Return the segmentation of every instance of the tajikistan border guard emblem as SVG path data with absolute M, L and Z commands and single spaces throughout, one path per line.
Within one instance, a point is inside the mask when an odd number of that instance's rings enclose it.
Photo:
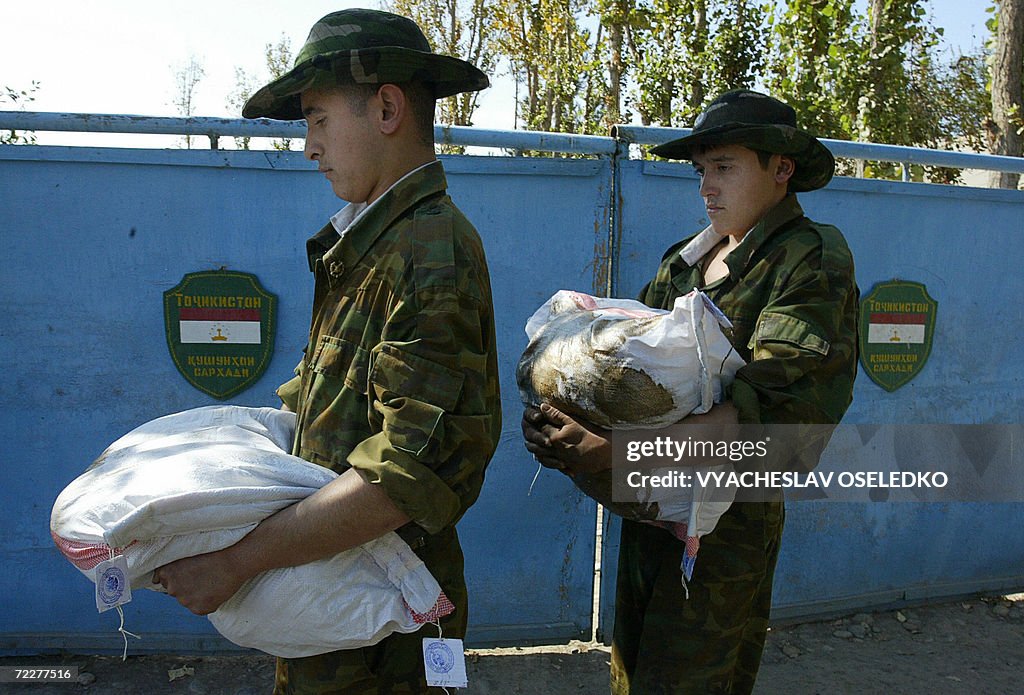
M 229 271 L 206 271 L 186 274 L 180 284 L 163 293 L 167 342 L 173 360 L 178 370 L 191 385 L 210 396 L 222 400 L 232 397 L 254 383 L 266 371 L 273 349 L 276 320 L 276 296 L 263 289 L 253 274 Z
M 870 294 L 861 301 L 859 328 L 860 360 L 865 371 L 875 383 L 890 392 L 906 384 L 921 371 L 931 352 L 938 302 L 929 296 L 924 285 L 916 282 L 894 280 L 875 285 Z

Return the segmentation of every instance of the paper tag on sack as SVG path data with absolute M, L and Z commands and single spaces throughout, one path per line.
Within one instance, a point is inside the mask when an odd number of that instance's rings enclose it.
M 122 556 L 117 556 L 97 565 L 94 570 L 96 607 L 100 613 L 132 601 L 131 588 L 128 579 L 128 570 L 126 558 Z
M 468 685 L 463 644 L 461 639 L 425 638 L 423 642 L 423 653 L 427 685 L 434 687 L 445 687 L 464 688 Z

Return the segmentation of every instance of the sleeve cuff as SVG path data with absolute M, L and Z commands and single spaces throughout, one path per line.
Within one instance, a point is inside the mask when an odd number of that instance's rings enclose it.
M 299 375 L 281 385 L 277 388 L 276 393 L 284 405 L 288 407 L 292 412 L 297 412 L 301 378 Z
M 348 463 L 361 474 L 368 483 L 380 485 L 393 503 L 415 523 L 431 534 L 436 534 L 452 523 L 461 512 L 461 503 L 457 494 L 428 467 L 419 462 L 410 454 L 395 448 L 384 433 L 378 433 L 357 445 L 348 456 Z

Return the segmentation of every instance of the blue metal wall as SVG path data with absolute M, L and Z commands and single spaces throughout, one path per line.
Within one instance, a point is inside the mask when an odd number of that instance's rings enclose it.
M 213 402 L 185 382 L 172 365 L 164 336 L 161 295 L 189 272 L 224 267 L 254 273 L 280 300 L 275 355 L 264 378 L 231 401 L 248 405 L 275 404 L 274 387 L 289 377 L 307 333 L 311 280 L 305 269 L 304 241 L 339 205 L 327 185 L 297 153 L 101 150 L 80 148 L 0 147 L 0 312 L 0 395 L 5 535 L 0 540 L 0 595 L 11 597 L 0 609 L 0 650 L 119 649 L 115 617 L 96 614 L 90 585 L 53 547 L 47 528 L 54 497 L 111 441 L 148 418 Z M 490 263 L 497 316 L 505 419 L 501 443 L 480 499 L 459 527 L 465 541 L 471 598 L 471 642 L 479 644 L 550 642 L 590 635 L 596 506 L 555 473 L 543 471 L 531 496 L 526 496 L 536 465 L 521 446 L 514 365 L 526 342 L 522 327 L 530 313 L 558 288 L 602 293 L 610 276 L 619 296 L 634 296 L 671 242 L 705 225 L 695 178 L 687 165 L 618 161 L 621 238 L 608 248 L 613 161 L 455 157 L 445 159 L 453 196 L 481 232 Z M 809 215 L 842 227 L 856 256 L 860 288 L 895 277 L 923 282 L 939 303 L 938 332 L 930 360 L 922 375 L 890 395 L 861 375 L 848 421 L 866 423 L 1018 422 L 1023 400 L 1019 336 L 1021 283 L 1014 260 L 1021 248 L 1024 194 L 838 179 L 824 191 L 801 196 Z M 932 595 L 1024 585 L 1024 539 L 1003 531 L 1024 523 L 1024 505 L 804 503 L 791 505 L 777 583 L 778 615 L 805 615 Z M 125 609 L 127 628 L 146 637 L 131 649 L 177 651 L 225 647 L 204 619 L 193 617 L 167 598 L 142 591 Z M 614 529 L 605 536 L 604 588 L 614 586 Z M 610 599 L 603 596 L 602 624 L 610 625 Z

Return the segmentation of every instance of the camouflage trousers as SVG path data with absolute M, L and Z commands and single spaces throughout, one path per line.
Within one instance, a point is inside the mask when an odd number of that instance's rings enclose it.
M 393 634 L 374 646 L 296 659 L 278 659 L 274 694 L 321 695 L 401 695 L 427 693 L 444 694 L 442 688 L 429 688 L 426 684 L 423 660 L 422 639 L 439 635 L 436 625 L 428 625 L 417 632 L 408 634 Z M 462 637 L 447 629 L 442 621 L 445 637 Z
M 720 520 L 712 533 L 702 538 L 692 579 L 688 583 L 689 599 L 682 586 L 680 564 L 685 545 L 660 528 L 623 520 L 619 556 L 611 668 L 611 692 L 616 695 L 751 693 L 764 647 L 771 604 L 772 583 L 784 522 L 782 501 L 734 503 Z
M 439 636 L 436 624 L 428 624 L 411 634 L 392 634 L 375 645 L 358 649 L 332 652 L 309 657 L 277 660 L 275 695 L 373 695 L 444 694 L 442 688 L 427 688 L 423 659 L 422 640 Z M 467 627 L 468 601 L 463 572 L 463 557 L 454 528 L 431 538 L 427 545 L 417 551 L 454 605 L 455 611 L 439 621 L 445 638 L 464 639 Z

